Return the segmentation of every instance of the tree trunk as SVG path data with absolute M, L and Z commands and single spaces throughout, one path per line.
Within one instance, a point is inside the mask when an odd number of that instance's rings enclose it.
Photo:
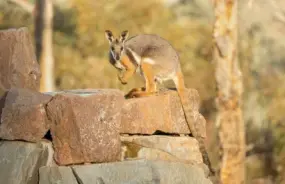
M 220 180 L 221 184 L 245 184 L 245 131 L 241 108 L 243 88 L 242 79 L 242 74 L 239 67 L 237 56 L 237 4 L 237 0 L 214 0 L 215 20 L 213 34 L 214 43 L 213 56 L 216 68 L 216 72 L 215 74 L 217 86 L 217 94 L 216 103 L 218 111 L 217 114 L 216 124 L 219 131 L 219 138 L 221 149 L 221 155 Z
M 53 7 L 52 0 L 37 0 L 36 2 L 35 19 L 35 32 L 36 48 L 36 52 L 37 60 L 39 61 L 41 69 L 42 75 L 40 83 L 40 91 L 42 92 L 53 91 L 54 89 L 54 62 L 52 46 L 52 42 L 53 20 Z

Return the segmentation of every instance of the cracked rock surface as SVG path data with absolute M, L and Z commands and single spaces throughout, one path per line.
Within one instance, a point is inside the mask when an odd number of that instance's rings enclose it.
M 13 87 L 25 88 L 37 91 L 39 88 L 41 74 L 39 65 L 36 59 L 32 42 L 31 36 L 27 28 L 23 27 L 18 29 L 9 29 L 0 31 L 0 68 L 1 72 L 0 73 L 0 89 L 9 89 Z
M 123 155 L 125 160 L 132 159 L 137 159 L 158 160 L 173 161 L 192 164 L 203 164 L 202 156 L 199 150 L 198 142 L 195 138 L 187 136 L 183 137 L 175 136 L 162 136 L 154 135 L 152 136 L 121 136 L 122 146 L 124 149 Z
M 189 128 L 185 119 L 184 114 L 178 94 L 175 90 L 161 91 L 159 95 L 141 98 L 135 98 L 126 100 L 123 107 L 122 112 L 122 123 L 120 128 L 120 132 L 126 134 L 138 134 L 151 135 L 159 131 L 166 133 L 173 134 L 190 134 Z M 193 111 L 199 116 L 199 105 L 200 101 L 198 92 L 194 89 L 187 89 L 187 95 L 190 100 Z M 200 119 L 196 123 L 201 124 L 201 127 L 205 127 L 205 122 Z M 200 133 L 205 134 L 205 131 Z
M 104 89 L 98 90 L 78 90 L 61 92 L 54 95 L 52 101 L 47 106 L 47 113 L 52 122 L 51 127 L 51 131 L 55 152 L 54 158 L 59 165 L 64 165 L 84 163 L 96 163 L 116 161 L 120 159 L 121 149 L 121 145 L 119 133 L 119 129 L 121 121 L 121 110 L 124 99 L 123 93 L 120 90 Z
M 45 107 L 47 103 L 51 100 L 52 96 L 48 95 L 35 91 L 27 89 L 19 88 L 11 88 L 2 98 L 1 102 L 2 102 L 3 107 L 1 115 L 0 132 L 0 138 L 7 140 L 23 140 L 31 142 L 36 142 L 41 140 L 45 135 L 48 131 L 51 123 L 47 117 Z
M 66 167 L 42 167 L 40 170 L 40 180 L 39 184 L 54 184 L 50 181 L 58 181 L 58 183 L 65 184 L 69 182 L 72 184 L 190 184 L 213 184 L 210 180 L 206 178 L 204 173 L 202 169 L 194 165 L 172 162 L 160 161 L 156 161 L 136 160 L 134 161 L 126 161 L 120 162 L 108 163 L 85 165 Z M 49 177 L 47 178 L 45 177 L 46 173 Z
M 3 139 L 0 143 L 0 184 L 38 184 L 39 180 L 39 176 L 38 171 L 40 167 L 45 166 L 55 166 L 52 158 L 53 152 L 52 146 L 50 142 L 43 141 L 36 143 L 30 143 L 18 141 L 3 141 Z

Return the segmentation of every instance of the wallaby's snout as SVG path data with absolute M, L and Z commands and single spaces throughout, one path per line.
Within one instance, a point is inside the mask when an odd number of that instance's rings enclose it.
M 112 55 L 114 60 L 119 61 L 121 58 L 122 54 L 124 51 L 124 46 L 125 40 L 126 40 L 128 36 L 128 32 L 127 30 L 122 32 L 119 38 L 114 38 L 113 34 L 110 30 L 106 30 L 105 33 L 105 35 L 106 37 L 109 42 L 110 46 L 110 51 Z
M 116 43 L 112 45 L 111 48 L 111 52 L 113 56 L 113 58 L 117 61 L 119 61 L 121 58 L 122 53 L 124 49 L 123 45 L 119 44 L 120 43 Z

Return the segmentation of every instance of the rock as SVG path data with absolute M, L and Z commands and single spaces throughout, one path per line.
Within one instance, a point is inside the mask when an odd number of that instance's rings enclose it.
M 121 119 L 121 110 L 124 99 L 123 93 L 120 90 L 104 89 L 99 90 L 80 90 L 68 91 L 55 94 L 52 101 L 47 106 L 48 116 L 52 119 L 51 133 L 55 150 L 55 160 L 60 165 L 64 165 L 95 162 L 108 162 L 120 160 L 121 148 L 119 130 Z
M 0 124 L 1 122 L 2 112 L 5 105 L 5 103 L 6 97 L 8 92 L 5 90 L 1 89 L 1 86 L 0 89 Z
M 160 136 L 121 136 L 122 145 L 126 151 L 123 154 L 125 159 L 137 159 L 156 160 L 160 160 L 180 162 L 184 163 L 199 164 L 203 164 L 202 156 L 199 149 L 197 140 L 192 137 L 186 137 Z
M 194 165 L 180 163 L 161 161 L 155 161 L 138 160 L 134 161 L 129 161 L 109 163 L 99 164 L 86 165 L 82 166 L 73 166 L 74 173 L 78 179 L 82 184 L 93 184 L 97 183 L 106 184 L 124 184 L 128 183 L 133 184 L 154 183 L 167 184 L 211 184 L 210 180 L 206 178 L 202 169 Z
M 75 184 L 79 184 L 74 176 L 71 168 L 69 167 L 60 167 L 54 166 L 52 167 L 41 167 L 39 170 L 39 176 L 40 174 L 39 180 L 39 184 Z
M 165 91 L 156 96 L 153 96 L 141 98 L 135 98 L 126 100 L 122 110 L 122 122 L 120 132 L 126 134 L 153 134 L 158 131 L 161 131 L 167 133 L 185 134 L 189 134 L 190 132 L 185 119 L 183 110 L 180 101 L 177 91 Z M 198 112 L 199 104 L 199 96 L 197 91 L 193 89 L 188 89 L 188 93 L 191 103 L 193 110 Z
M 213 184 L 204 174 L 203 170 L 199 166 L 187 164 L 171 162 L 161 161 L 156 161 L 136 160 L 134 161 L 128 161 L 108 163 L 75 166 L 65 167 L 67 166 L 41 167 L 40 170 L 40 180 L 39 184 L 53 184 L 57 183 L 64 184 L 147 184 L 145 183 L 154 184 L 190 184 Z
M 38 171 L 40 167 L 45 166 L 53 166 L 54 164 L 52 157 L 53 152 L 51 143 L 43 141 L 36 143 L 31 143 L 16 141 L 1 141 L 0 144 L 0 184 L 38 184 L 39 178 Z
M 42 139 L 49 129 L 50 127 L 50 122 L 47 117 L 45 109 L 46 104 L 53 98 L 49 95 L 41 94 L 40 92 L 34 91 L 27 89 L 15 88 L 11 88 L 7 93 L 4 98 L 4 107 L 2 110 L 0 129 L 0 138 L 8 140 L 23 140 L 31 142 L 36 142 Z
M 1 68 L 0 75 L 0 88 L 5 89 L 9 89 L 13 87 L 24 88 L 35 90 L 39 90 L 39 85 L 41 74 L 39 64 L 37 63 L 33 45 L 32 44 L 32 40 L 27 28 L 22 28 L 18 29 L 12 29 L 4 30 L 0 31 L 0 70 Z

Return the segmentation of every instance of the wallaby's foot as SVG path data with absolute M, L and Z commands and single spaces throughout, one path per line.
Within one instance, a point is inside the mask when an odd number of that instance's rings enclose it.
M 132 94 L 136 92 L 140 92 L 145 91 L 145 87 L 142 87 L 138 88 L 134 88 L 128 92 L 125 96 L 125 98 L 132 98 L 133 95 Z
M 136 92 L 132 92 L 131 95 L 130 93 L 128 97 L 131 98 L 132 98 L 147 97 L 156 95 L 157 93 L 158 92 L 153 92 L 139 91 L 134 91 Z

